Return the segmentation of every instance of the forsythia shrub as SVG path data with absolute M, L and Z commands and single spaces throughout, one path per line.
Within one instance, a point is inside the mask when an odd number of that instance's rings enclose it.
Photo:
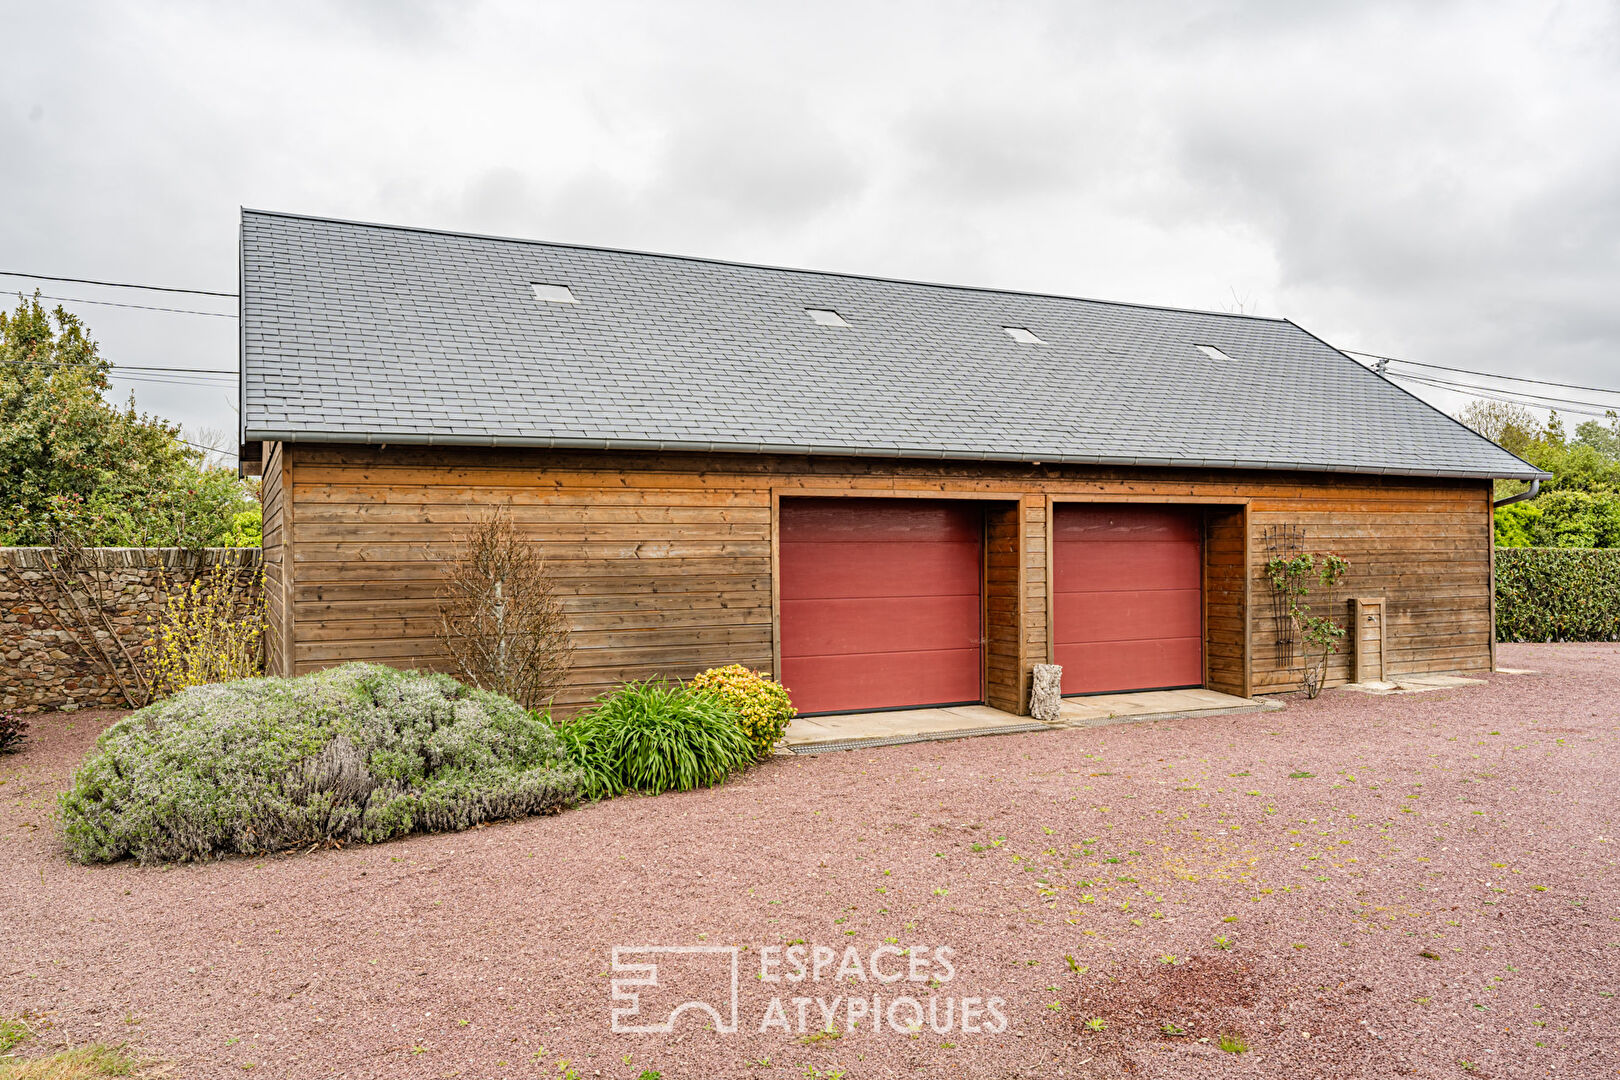
M 1620 548 L 1594 549 L 1572 548 L 1498 548 L 1496 552 L 1496 612 L 1498 640 L 1506 642 L 1620 641 Z
M 757 756 L 762 759 L 770 755 L 775 744 L 783 735 L 790 721 L 796 714 L 788 692 L 781 684 L 760 673 L 738 664 L 734 664 L 700 672 L 686 684 L 690 689 L 716 696 L 734 711 L 742 728 L 756 748 Z
M 80 862 L 112 861 L 130 854 L 143 863 L 186 860 L 333 842 L 375 842 L 412 832 L 460 830 L 491 820 L 558 811 L 577 799 L 582 778 L 548 725 L 509 699 L 463 686 L 448 676 L 356 663 L 292 679 L 266 678 L 194 687 L 131 714 L 104 732 L 59 801 L 68 853 Z
M 153 697 L 164 697 L 191 686 L 245 679 L 260 674 L 263 669 L 263 641 L 267 628 L 266 599 L 262 586 L 262 571 L 255 572 L 252 581 L 243 585 L 237 568 L 215 563 L 206 575 L 200 575 L 187 586 L 172 587 L 160 612 L 151 641 Z

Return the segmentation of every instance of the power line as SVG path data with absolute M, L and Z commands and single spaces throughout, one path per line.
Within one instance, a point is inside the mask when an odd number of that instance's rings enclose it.
M 1512 404 L 1524 405 L 1528 403 L 1523 398 L 1506 393 L 1496 393 L 1486 388 L 1474 387 L 1461 387 L 1457 384 L 1434 380 L 1421 376 L 1392 373 L 1393 377 L 1403 381 L 1455 392 L 1461 392 L 1471 396 Z M 1564 406 L 1556 409 L 1558 412 L 1602 418 L 1616 410 L 1610 409 L 1600 411 L 1596 408 L 1583 408 L 1566 403 Z M 1551 408 L 1551 405 L 1532 405 L 1537 408 Z
M 113 364 L 114 370 L 125 371 L 168 372 L 194 373 L 227 375 L 233 378 L 237 377 L 238 373 L 235 369 L 218 369 L 154 366 Z
M 161 373 L 216 374 L 236 377 L 239 373 L 233 369 L 214 369 L 143 365 L 134 365 L 112 364 L 112 369 L 121 371 L 157 372 Z M 0 362 L 14 365 L 48 367 L 96 367 L 94 364 L 7 359 Z
M 1535 403 L 1542 408 L 1555 407 L 1564 405 L 1602 409 L 1620 409 L 1620 403 L 1595 402 L 1578 398 L 1541 394 L 1509 387 L 1492 387 L 1446 379 L 1437 375 L 1388 372 L 1391 377 L 1419 381 L 1464 393 L 1489 392 L 1506 395 L 1516 400 Z
M 171 379 L 179 381 L 204 383 L 231 386 L 236 385 L 236 380 L 232 378 L 197 374 L 177 373 L 172 375 L 156 372 L 137 372 L 126 374 L 115 368 L 107 373 L 109 378 L 119 378 L 149 380 L 166 380 Z
M 218 454 L 224 457 L 234 458 L 239 455 L 235 452 L 231 451 L 209 446 L 191 441 L 177 436 L 178 441 L 199 450 Z
M 210 312 L 193 309 L 184 309 L 147 305 L 132 304 L 82 298 L 69 298 L 35 293 L 37 298 L 68 303 L 81 303 L 122 308 L 174 313 L 181 313 L 235 319 L 239 317 L 235 313 Z
M 100 286 L 210 296 L 236 298 L 237 293 L 162 286 L 56 276 L 9 271 L 0 271 L 0 276 L 16 277 L 50 281 L 64 282 L 95 285 Z
M 1353 356 L 1381 361 L 1374 369 L 1388 377 L 1431 387 L 1508 403 L 1546 409 L 1556 409 L 1581 415 L 1602 417 L 1620 408 L 1620 403 L 1597 402 L 1576 398 L 1540 394 L 1516 387 L 1484 386 L 1431 374 L 1409 373 L 1387 370 L 1386 363 L 1403 364 L 1434 371 L 1572 390 L 1620 395 L 1620 389 L 1559 382 L 1550 380 L 1465 369 L 1352 350 L 1342 350 Z
M 1588 386 L 1527 377 L 1457 368 L 1350 350 L 1342 350 L 1352 355 L 1437 370 L 1503 380 L 1531 383 L 1569 389 L 1595 392 L 1620 394 L 1620 389 L 1607 387 Z
M 235 391 L 235 384 L 221 380 L 215 380 L 198 377 L 183 377 L 169 378 L 147 375 L 120 375 L 116 373 L 109 373 L 110 380 L 162 385 L 186 385 L 218 388 Z
M 139 383 L 177 385 L 193 385 L 236 390 L 236 380 L 233 373 L 220 372 L 215 369 L 146 368 L 138 369 L 121 369 L 115 366 L 105 372 L 106 378 Z M 37 367 L 68 368 L 89 368 L 93 365 L 73 364 L 55 365 L 36 361 L 0 360 L 0 364 Z

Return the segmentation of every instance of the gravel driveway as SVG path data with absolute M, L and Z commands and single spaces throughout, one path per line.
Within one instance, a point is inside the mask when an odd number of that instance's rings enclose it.
M 555 816 L 369 847 L 170 868 L 76 867 L 60 854 L 53 800 L 107 716 L 41 717 L 26 751 L 0 761 L 0 1015 L 30 1016 L 39 1050 L 68 1041 L 126 1042 L 177 1077 L 631 1077 L 818 1077 L 1601 1077 L 1620 1070 L 1620 887 L 1614 868 L 1620 760 L 1620 646 L 1504 646 L 1501 663 L 1541 671 L 1437 693 L 1379 698 L 1337 691 L 1279 712 L 1156 722 L 774 760 L 721 790 L 616 801 Z M 737 1034 L 689 1009 L 669 1035 L 610 1032 L 613 945 L 741 946 Z M 729 1016 L 728 952 L 669 955 L 630 1023 L 657 1024 L 681 1000 L 703 998 Z M 802 948 L 807 978 L 765 982 L 760 971 L 792 973 Z

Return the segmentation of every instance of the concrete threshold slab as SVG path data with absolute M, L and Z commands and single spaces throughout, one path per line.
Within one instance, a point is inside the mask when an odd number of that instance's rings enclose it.
M 1256 700 L 1199 688 L 1194 689 L 1079 696 L 1064 699 L 1059 719 L 1053 727 L 1090 727 L 1129 721 L 1168 719 L 1215 713 L 1266 711 L 1282 707 L 1281 702 Z
M 1053 730 L 1051 726 L 1035 720 L 1028 720 L 1022 723 L 884 737 L 837 740 L 793 744 L 784 752 L 790 755 L 818 754 L 850 750 L 859 750 L 921 742 L 954 740 L 983 736 L 1043 732 Z
M 790 749 L 819 743 L 931 736 L 949 737 L 955 732 L 1013 727 L 1028 729 L 1028 725 L 1040 723 L 984 705 L 941 708 L 914 709 L 794 718 L 783 738 Z
M 1485 685 L 1485 680 L 1456 675 L 1442 674 L 1415 674 L 1396 677 L 1386 681 L 1344 684 L 1337 689 L 1377 695 L 1409 694 L 1436 691 L 1471 685 Z
M 937 740 L 1084 727 L 1120 722 L 1177 718 L 1212 713 L 1259 711 L 1283 707 L 1280 703 L 1254 700 L 1199 689 L 1118 694 L 1065 699 L 1060 720 L 1049 724 L 982 705 L 900 710 L 794 718 L 783 739 L 787 750 L 799 754 Z

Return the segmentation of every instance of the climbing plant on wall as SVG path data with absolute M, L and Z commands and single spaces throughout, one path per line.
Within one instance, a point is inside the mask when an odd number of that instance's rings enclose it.
M 1342 582 L 1349 569 L 1348 561 L 1333 553 L 1302 552 L 1273 555 L 1267 562 L 1267 571 L 1280 621 L 1285 618 L 1292 632 L 1285 637 L 1279 632 L 1279 646 L 1285 663 L 1293 670 L 1296 645 L 1301 657 L 1301 689 L 1313 700 L 1322 690 L 1329 658 L 1340 649 L 1347 634 L 1347 628 L 1329 616 L 1316 615 L 1309 600 L 1313 587 L 1320 585 L 1326 592 L 1326 611 L 1334 611 L 1334 588 Z

